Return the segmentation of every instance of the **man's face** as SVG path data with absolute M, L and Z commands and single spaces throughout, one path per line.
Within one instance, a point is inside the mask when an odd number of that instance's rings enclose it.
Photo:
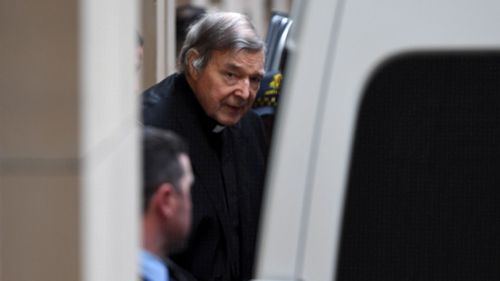
M 182 248 L 183 245 L 191 229 L 192 211 L 191 192 L 191 187 L 194 181 L 194 178 L 189 158 L 186 154 L 182 154 L 178 157 L 184 173 L 183 177 L 179 180 L 178 192 L 174 192 L 175 199 L 172 217 L 170 224 L 168 227 L 172 235 L 171 239 L 172 239 L 171 243 L 174 248 Z
M 204 69 L 200 70 L 199 72 L 193 71 L 191 76 L 193 89 L 197 98 L 207 115 L 223 125 L 235 125 L 251 107 L 254 101 L 264 73 L 264 51 L 252 52 L 242 50 L 237 52 L 231 51 L 214 51 L 211 58 Z

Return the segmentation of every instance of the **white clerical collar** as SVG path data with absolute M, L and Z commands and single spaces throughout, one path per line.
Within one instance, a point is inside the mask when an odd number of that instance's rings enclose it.
M 218 133 L 222 132 L 222 129 L 223 131 L 226 127 L 221 125 L 217 125 L 213 128 L 212 132 L 214 133 Z

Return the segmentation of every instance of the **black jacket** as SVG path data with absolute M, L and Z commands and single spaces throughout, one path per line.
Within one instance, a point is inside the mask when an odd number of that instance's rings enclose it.
M 172 281 L 196 281 L 196 279 L 191 274 L 180 267 L 168 258 L 166 261 L 167 266 L 169 270 L 169 280 Z
M 193 226 L 187 249 L 182 253 L 171 258 L 178 264 L 190 272 L 200 281 L 211 280 L 246 280 L 251 279 L 265 169 L 265 148 L 264 133 L 260 119 L 255 113 L 249 112 L 236 125 L 226 128 L 220 133 L 211 132 L 216 122 L 207 116 L 197 101 L 183 74 L 173 74 L 143 93 L 143 124 L 174 131 L 180 135 L 188 142 L 196 182 L 192 188 L 193 212 Z

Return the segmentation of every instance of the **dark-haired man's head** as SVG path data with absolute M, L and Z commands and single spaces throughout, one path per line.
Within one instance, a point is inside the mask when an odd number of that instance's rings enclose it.
M 169 254 L 182 246 L 189 233 L 191 224 L 191 188 L 194 178 L 186 144 L 174 133 L 152 128 L 145 128 L 143 138 L 143 245 L 145 249 L 160 256 Z

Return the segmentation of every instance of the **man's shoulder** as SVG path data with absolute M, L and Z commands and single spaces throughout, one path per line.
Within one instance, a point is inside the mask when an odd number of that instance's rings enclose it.
M 170 75 L 163 80 L 147 89 L 143 92 L 142 96 L 143 108 L 150 108 L 155 106 L 158 104 L 171 93 L 174 88 L 176 80 L 178 80 L 179 74 L 175 73 L 175 74 Z
M 173 97 L 181 95 L 175 95 L 180 74 L 177 73 L 169 76 L 157 84 L 144 91 L 142 95 L 142 120 L 145 125 L 153 126 L 168 129 L 168 124 L 176 120 L 172 115 L 180 112 L 179 101 Z
M 260 144 L 265 144 L 264 129 L 261 118 L 257 114 L 252 111 L 248 111 L 240 120 L 240 121 L 236 127 L 237 134 L 246 141 L 254 142 Z
M 239 128 L 240 126 L 243 131 L 253 130 L 257 129 L 258 130 L 262 129 L 262 121 L 258 115 L 254 112 L 250 110 L 243 116 L 239 122 Z

